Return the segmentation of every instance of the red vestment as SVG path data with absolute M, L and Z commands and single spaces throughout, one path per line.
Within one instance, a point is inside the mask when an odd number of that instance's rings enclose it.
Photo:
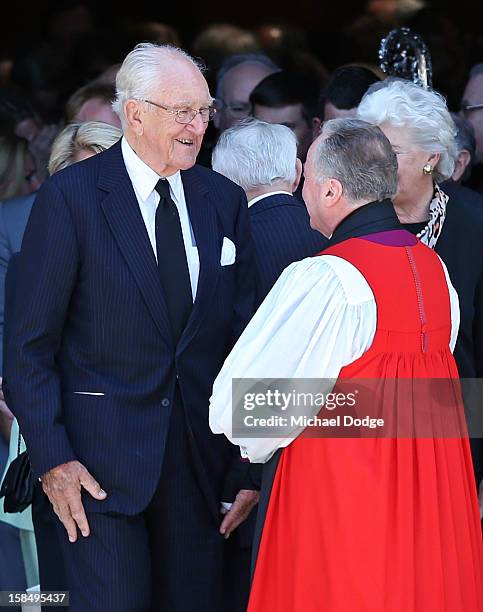
M 275 477 L 259 549 L 248 612 L 481 612 L 483 608 L 483 564 L 480 522 L 470 450 L 463 426 L 460 437 L 322 438 L 300 436 L 282 452 Z M 457 379 L 457 368 L 449 346 L 451 327 L 450 302 L 444 271 L 435 253 L 421 244 L 394 247 L 356 237 L 328 249 L 322 254 L 342 257 L 359 269 L 371 288 L 377 305 L 377 326 L 373 344 L 362 357 L 340 371 L 339 379 Z M 453 414 L 456 426 L 463 418 L 461 404 L 455 401 Z M 419 407 L 406 405 L 408 411 Z

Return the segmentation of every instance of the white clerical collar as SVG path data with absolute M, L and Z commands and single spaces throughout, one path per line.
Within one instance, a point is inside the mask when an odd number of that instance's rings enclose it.
M 279 191 L 274 191 L 265 193 L 254 198 L 248 201 L 248 208 L 249 208 L 256 203 L 261 200 L 267 197 L 273 196 L 274 195 L 283 194 L 293 196 L 293 194 L 287 191 L 277 190 Z
M 144 202 L 149 197 L 154 190 L 159 179 L 162 178 L 139 157 L 132 148 L 124 136 L 121 141 L 121 146 L 123 158 L 129 175 L 136 191 Z M 167 178 L 174 196 L 179 202 L 182 189 L 182 184 L 180 170 Z

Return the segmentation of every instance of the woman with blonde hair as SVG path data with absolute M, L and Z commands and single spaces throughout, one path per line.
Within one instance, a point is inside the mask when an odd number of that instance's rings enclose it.
M 109 124 L 96 121 L 91 121 L 82 123 L 73 123 L 66 126 L 60 133 L 54 141 L 48 166 L 49 174 L 51 175 L 58 171 L 63 169 L 72 164 L 92 156 L 109 148 L 121 138 L 122 134 L 121 130 Z

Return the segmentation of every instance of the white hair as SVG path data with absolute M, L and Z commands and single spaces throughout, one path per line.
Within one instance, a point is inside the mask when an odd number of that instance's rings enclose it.
M 116 97 L 112 105 L 113 111 L 119 116 L 123 130 L 126 126 L 126 119 L 124 113 L 124 103 L 130 99 L 142 100 L 148 98 L 159 84 L 163 74 L 163 69 L 173 61 L 183 59 L 191 63 L 202 72 L 203 66 L 182 49 L 169 45 L 161 45 L 147 42 L 138 44 L 126 57 L 116 75 Z
M 358 109 L 358 118 L 378 126 L 385 124 L 405 128 L 412 143 L 420 149 L 429 153 L 440 153 L 440 159 L 433 171 L 434 178 L 437 183 L 452 177 L 457 156 L 456 134 L 457 130 L 449 112 L 444 98 L 437 92 L 425 89 L 411 82 L 400 79 L 395 79 L 379 83 L 374 89 L 370 88 L 363 98 Z
M 294 182 L 296 178 L 297 138 L 291 129 L 282 125 L 269 123 L 253 118 L 247 118 L 222 133 L 213 152 L 212 161 L 212 168 L 227 177 L 247 191 L 262 186 L 266 186 L 281 181 Z

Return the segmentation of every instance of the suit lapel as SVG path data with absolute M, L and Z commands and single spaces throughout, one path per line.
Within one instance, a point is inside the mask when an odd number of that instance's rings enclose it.
M 98 186 L 108 193 L 101 205 L 109 226 L 116 242 L 138 286 L 150 313 L 163 337 L 168 337 L 173 341 L 167 307 L 159 278 L 156 260 L 130 179 L 125 167 L 119 142 L 103 154 L 103 161 L 99 178 Z
M 200 180 L 196 166 L 191 169 L 181 173 L 186 202 L 191 224 L 197 245 L 200 264 L 200 269 L 196 296 L 192 311 L 186 327 L 181 337 L 179 347 L 179 352 L 189 343 L 196 333 L 203 315 L 208 310 L 217 285 L 220 267 L 221 239 L 219 234 L 216 211 L 209 199 L 208 191 L 205 184 Z

